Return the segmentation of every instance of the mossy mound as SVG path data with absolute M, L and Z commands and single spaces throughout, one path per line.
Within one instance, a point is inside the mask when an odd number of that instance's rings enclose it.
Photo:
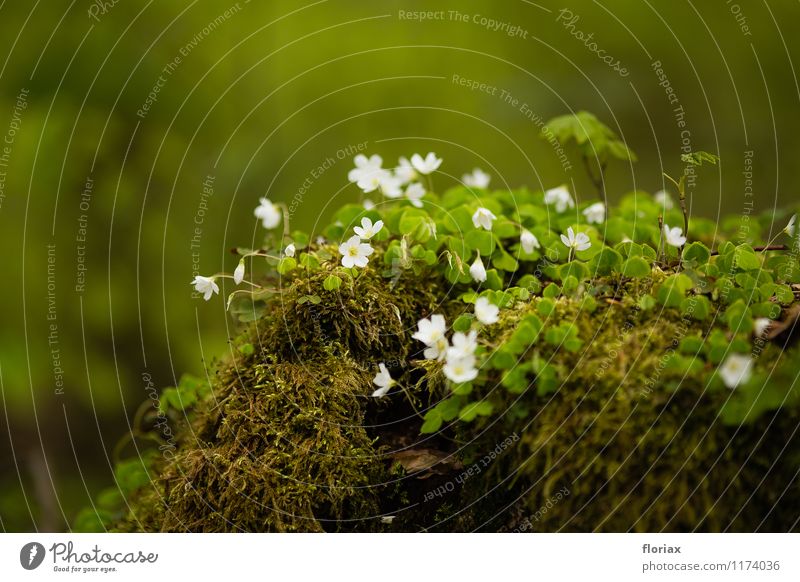
M 514 301 L 486 333 L 489 345 L 506 343 L 530 314 L 538 314 L 552 327 L 570 321 L 585 340 L 583 349 L 571 351 L 548 345 L 536 350 L 536 357 L 550 362 L 560 379 L 557 388 L 542 394 L 531 381 L 524 389 L 511 391 L 502 386 L 507 371 L 495 371 L 482 391 L 500 413 L 468 423 L 454 422 L 434 435 L 418 435 L 421 420 L 413 410 L 429 410 L 448 390 L 435 363 L 421 360 L 420 347 L 409 337 L 419 318 L 435 311 L 454 317 L 465 310 L 462 299 L 448 297 L 447 281 L 430 278 L 420 291 L 412 279 L 391 282 L 368 268 L 347 285 L 313 303 L 301 299 L 329 273 L 293 279 L 279 298 L 270 301 L 266 316 L 250 324 L 236 345 L 254 347 L 219 365 L 209 394 L 189 415 L 192 421 L 183 427 L 175 457 L 153 463 L 154 482 L 131 497 L 131 511 L 116 527 L 126 531 L 580 531 L 795 530 L 800 516 L 800 491 L 796 482 L 798 409 L 787 406 L 744 425 L 725 424 L 720 414 L 733 392 L 708 384 L 714 366 L 705 362 L 685 368 L 664 365 L 665 354 L 677 349 L 685 337 L 707 337 L 715 323 L 688 320 L 676 312 L 640 309 L 638 298 L 648 294 L 659 278 L 595 296 L 594 308 L 587 311 L 584 299 L 560 296 L 547 317 L 541 315 L 542 296 Z M 392 362 L 396 376 L 407 377 L 407 388 L 382 401 L 370 397 L 376 362 Z M 777 369 L 799 355 L 771 342 L 761 352 L 758 367 Z

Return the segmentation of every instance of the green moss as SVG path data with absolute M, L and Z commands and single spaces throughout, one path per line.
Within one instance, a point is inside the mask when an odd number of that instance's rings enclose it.
M 512 220 L 498 221 L 494 241 L 505 249 L 489 261 L 502 272 L 481 294 L 501 308 L 498 323 L 482 327 L 472 315 L 477 293 L 465 270 L 476 250 L 460 248 L 456 230 L 470 227 L 473 192 L 459 188 L 441 197 L 448 210 L 427 219 L 422 210 L 397 206 L 380 215 L 387 223 L 368 268 L 355 271 L 339 267 L 334 246 L 312 245 L 304 249 L 299 267 L 267 280 L 281 291 L 262 294 L 229 359 L 221 363 L 187 415 L 169 412 L 178 437 L 177 448 L 149 464 L 152 483 L 126 495 L 126 515 L 115 514 L 114 528 L 125 531 L 629 531 L 796 531 L 800 517 L 796 428 L 800 420 L 800 390 L 795 385 L 800 359 L 789 331 L 769 342 L 752 336 L 753 300 L 774 318 L 790 313 L 795 291 L 777 273 L 737 267 L 734 254 L 744 249 L 725 242 L 714 257 L 696 244 L 683 265 L 643 244 L 599 240 L 584 254 L 597 273 L 573 260 L 567 276 L 544 256 L 558 257 L 559 238 L 540 214 L 541 192 L 483 193 L 483 204 L 530 224 L 547 250 L 519 261 L 502 259 L 517 246 L 519 231 Z M 479 329 L 481 371 L 476 380 L 455 386 L 444 379 L 441 362 L 422 359 L 422 345 L 411 337 L 419 319 L 439 312 L 460 331 Z M 730 391 L 717 371 L 730 352 L 754 354 L 753 379 Z M 382 361 L 398 384 L 389 398 L 374 399 L 372 379 Z M 342 225 L 358 219 L 365 210 L 347 206 Z M 638 218 L 639 209 L 626 198 L 619 210 Z M 657 241 L 658 227 L 649 227 L 644 240 Z M 573 217 L 560 216 L 559 231 L 573 224 Z M 636 269 L 626 271 L 622 261 L 637 257 Z M 654 216 L 661 210 L 645 200 L 646 211 Z M 620 221 L 620 240 L 630 230 Z M 518 210 L 512 194 L 524 202 Z

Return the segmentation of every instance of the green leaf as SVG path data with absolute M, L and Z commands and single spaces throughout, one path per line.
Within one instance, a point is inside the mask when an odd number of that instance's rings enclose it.
M 327 291 L 331 291 L 339 289 L 341 286 L 342 282 L 341 278 L 335 275 L 330 275 L 324 279 L 323 284 L 323 288 Z
M 599 276 L 606 276 L 618 270 L 622 264 L 622 256 L 616 250 L 605 247 L 596 255 L 595 255 L 589 263 L 589 271 Z
M 474 316 L 471 314 L 462 314 L 454 321 L 453 326 L 453 330 L 457 332 L 466 332 L 470 329 Z
M 692 242 L 686 246 L 683 252 L 683 261 L 696 267 L 697 266 L 707 264 L 711 255 L 709 249 L 701 242 Z
M 437 432 L 441 427 L 443 423 L 443 419 L 440 411 L 435 408 L 433 408 L 426 413 L 424 417 L 424 421 L 420 429 L 421 434 L 428 434 Z
M 626 277 L 639 278 L 645 277 L 651 275 L 651 267 L 643 257 L 634 256 L 627 259 L 624 263 L 622 269 L 622 275 Z
M 471 422 L 478 416 L 487 416 L 491 414 L 493 410 L 492 404 L 485 400 L 471 403 L 463 407 L 459 413 L 459 419 L 466 422 Z
M 495 243 L 494 236 L 490 231 L 481 229 L 472 229 L 464 235 L 464 242 L 474 251 L 478 251 L 481 255 L 489 257 L 494 251 Z
M 746 244 L 742 244 L 737 247 L 734 253 L 734 263 L 739 269 L 746 270 L 761 269 L 761 260 L 756 254 L 750 246 Z
M 277 272 L 282 275 L 286 275 L 292 271 L 297 267 L 297 262 L 294 258 L 290 257 L 284 257 L 279 260 L 277 267 Z

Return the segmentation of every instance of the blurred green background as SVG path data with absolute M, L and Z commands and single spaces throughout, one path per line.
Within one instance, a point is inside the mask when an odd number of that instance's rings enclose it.
M 797 73 L 800 14 L 797 2 L 655 1 L 455 1 L 179 2 L 53 2 L 0 2 L 0 240 L 5 251 L 0 338 L 0 387 L 4 412 L 0 453 L 0 527 L 5 530 L 64 530 L 93 493 L 112 483 L 111 459 L 138 406 L 148 398 L 148 380 L 160 387 L 174 385 L 181 372 L 203 373 L 205 364 L 224 354 L 234 330 L 221 298 L 207 304 L 191 298 L 189 283 L 198 265 L 201 275 L 235 267 L 229 247 L 250 245 L 260 235 L 252 211 L 260 195 L 296 204 L 291 226 L 318 231 L 335 206 L 361 197 L 345 177 L 353 154 L 338 158 L 337 152 L 361 145 L 392 163 L 398 155 L 434 150 L 445 160 L 435 184 L 442 190 L 476 165 L 493 175 L 493 185 L 548 187 L 573 181 L 579 198 L 593 196 L 576 159 L 566 173 L 552 147 L 537 138 L 538 121 L 585 108 L 613 127 L 640 156 L 637 165 L 610 167 L 608 194 L 611 201 L 631 189 L 662 189 L 662 170 L 678 174 L 681 145 L 720 153 L 721 168 L 704 170 L 692 197 L 692 212 L 713 218 L 797 202 L 800 125 Z M 458 79 L 486 84 L 472 90 Z M 330 157 L 333 166 L 317 170 Z

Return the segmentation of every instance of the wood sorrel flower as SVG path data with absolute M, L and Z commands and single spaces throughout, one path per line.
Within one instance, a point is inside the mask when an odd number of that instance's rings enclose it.
M 368 158 L 362 154 L 357 154 L 354 159 L 355 168 L 348 173 L 348 178 L 350 182 L 357 183 L 382 168 L 382 158 L 377 155 L 373 155 Z
M 385 395 L 396 382 L 393 380 L 384 363 L 379 363 L 379 373 L 374 377 L 373 382 L 378 387 L 372 394 L 372 396 L 377 398 Z
M 425 187 L 421 184 L 417 182 L 409 184 L 405 191 L 405 196 L 411 203 L 414 207 L 420 208 L 423 206 L 421 199 L 426 193 Z
M 367 243 L 362 243 L 359 235 L 355 235 L 339 246 L 339 251 L 342 256 L 341 262 L 343 266 L 347 268 L 358 267 L 363 268 L 367 266 L 368 262 L 368 258 L 375 250 Z
M 685 236 L 683 236 L 682 229 L 678 227 L 670 228 L 668 225 L 664 224 L 663 229 L 666 241 L 670 245 L 676 247 L 681 247 L 685 244 L 687 240 Z
M 497 218 L 489 209 L 480 206 L 473 215 L 472 218 L 473 225 L 477 228 L 482 228 L 486 230 L 492 230 L 493 221 Z
M 591 243 L 589 237 L 584 232 L 575 233 L 572 227 L 568 227 L 566 237 L 564 234 L 560 235 L 562 243 L 572 251 L 584 251 L 591 247 Z
M 414 154 L 411 159 L 411 164 L 416 171 L 423 175 L 427 175 L 438 169 L 442 162 L 442 158 L 437 158 L 433 152 L 429 152 L 425 158 L 423 158 L 418 154 Z
M 244 259 L 241 259 L 238 264 L 234 271 L 233 276 L 234 282 L 238 285 L 243 281 L 245 272 L 245 264 Z
M 751 370 L 753 361 L 751 356 L 735 353 L 731 353 L 722 365 L 718 370 L 720 376 L 727 387 L 731 389 L 735 388 L 740 384 L 745 383 L 750 379 L 752 372 Z
M 278 226 L 281 221 L 281 214 L 280 209 L 267 198 L 262 197 L 260 200 L 260 205 L 254 209 L 254 216 L 262 221 L 262 226 L 266 229 L 272 229 Z
M 196 291 L 203 294 L 204 300 L 208 301 L 214 293 L 219 294 L 219 288 L 215 281 L 215 277 L 206 277 L 197 275 L 192 282 Z
M 354 227 L 354 231 L 361 239 L 365 241 L 370 239 L 378 233 L 382 228 L 384 224 L 382 220 L 378 220 L 374 224 L 371 219 L 367 217 L 363 217 L 361 220 L 361 226 Z
M 478 371 L 475 366 L 475 359 L 473 355 L 468 357 L 460 358 L 448 359 L 443 369 L 445 376 L 454 383 L 462 383 L 474 380 L 478 376 Z
M 605 219 L 606 209 L 605 204 L 601 202 L 595 203 L 583 210 L 583 214 L 589 224 L 597 224 L 602 223 Z
M 479 322 L 483 324 L 488 325 L 498 322 L 499 307 L 490 302 L 490 300 L 486 297 L 479 297 L 476 302 L 474 307 L 475 315 Z
M 479 253 L 478 252 L 476 259 L 470 267 L 470 274 L 474 281 L 479 282 L 485 282 L 487 277 L 487 273 Z
M 526 229 L 523 229 L 521 235 L 520 239 L 520 243 L 525 253 L 530 254 L 536 249 L 540 248 L 541 246 L 536 236 Z
M 488 187 L 491 177 L 479 168 L 474 168 L 471 174 L 463 174 L 462 179 L 464 185 L 474 188 L 479 188 L 483 189 Z
M 557 212 L 561 213 L 574 206 L 574 202 L 568 189 L 564 186 L 560 186 L 546 191 L 544 197 L 545 204 L 550 205 L 554 205 Z
M 466 334 L 459 332 L 455 333 L 452 338 L 452 346 L 447 349 L 446 356 L 448 361 L 453 360 L 466 358 L 474 356 L 475 351 L 477 348 L 477 331 L 473 330 Z

